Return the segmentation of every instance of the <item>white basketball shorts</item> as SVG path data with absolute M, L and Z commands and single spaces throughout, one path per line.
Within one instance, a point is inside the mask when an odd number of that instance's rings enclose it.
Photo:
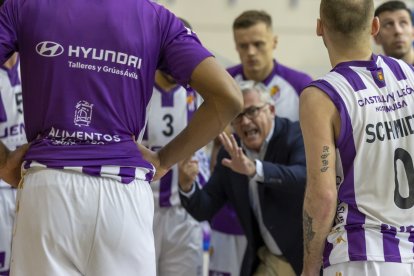
M 240 275 L 241 266 L 243 259 L 244 254 L 246 249 L 247 243 L 246 237 L 243 235 L 235 235 L 223 233 L 212 229 L 211 234 L 211 240 L 210 245 L 211 251 L 209 269 L 209 275 L 232 276 L 236 276 Z
M 175 206 L 168 208 L 162 208 L 156 209 L 154 217 L 154 228 L 155 244 L 157 260 L 157 276 L 163 276 L 181 275 L 202 276 L 203 260 L 203 237 L 201 225 L 180 206 Z
M 353 275 L 364 276 L 386 276 L 390 275 L 401 276 L 414 276 L 414 263 L 398 263 L 390 262 L 368 261 L 351 261 L 332 265 L 328 267 L 323 270 L 323 276 L 349 276 Z
M 0 183 L 0 275 L 8 275 L 11 255 L 11 249 L 12 233 L 15 214 L 15 209 L 16 189 L 11 188 L 11 186 L 5 183 Z
M 15 227 L 12 248 L 11 275 L 20 276 L 69 276 L 82 275 L 86 276 L 143 275 L 155 276 L 155 252 L 152 228 L 154 207 L 152 193 L 148 183 L 138 179 L 128 184 L 123 184 L 112 179 L 108 178 L 90 176 L 73 171 L 36 168 L 31 168 L 25 175 L 22 187 L 18 189 Z

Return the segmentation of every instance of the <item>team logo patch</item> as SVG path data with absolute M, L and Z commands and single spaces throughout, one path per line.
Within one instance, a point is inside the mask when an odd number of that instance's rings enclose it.
M 55 57 L 61 55 L 64 51 L 64 50 L 63 46 L 55 42 L 49 41 L 45 41 L 38 43 L 36 46 L 36 52 L 40 55 L 46 57 Z
M 74 124 L 78 126 L 89 126 L 91 122 L 92 118 L 92 112 L 93 104 L 91 104 L 86 101 L 79 101 L 76 105 L 75 109 Z
M 342 242 L 346 242 L 341 235 L 340 237 L 336 238 L 336 243 L 338 244 Z
M 188 94 L 186 100 L 188 108 L 188 110 L 193 111 L 196 109 L 195 96 L 193 93 L 189 93 L 191 94 Z
M 280 92 L 280 87 L 278 85 L 274 85 L 271 89 L 270 91 L 270 95 L 273 97 Z
M 191 105 L 194 101 L 194 95 L 188 95 L 187 97 L 187 101 L 186 99 L 188 105 Z
M 270 91 L 270 95 L 275 101 L 280 97 L 281 93 L 281 90 L 279 86 L 277 85 L 275 85 L 271 87 L 269 93 Z
M 383 80 L 384 82 L 384 78 L 382 70 L 379 70 L 377 73 L 377 79 L 382 82 Z

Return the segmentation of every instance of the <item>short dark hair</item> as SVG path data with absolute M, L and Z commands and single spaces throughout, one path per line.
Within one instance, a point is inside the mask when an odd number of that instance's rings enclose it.
M 412 11 L 408 8 L 404 2 L 400 1 L 387 1 L 376 8 L 375 13 L 374 15 L 377 16 L 384 12 L 392 12 L 396 11 L 403 10 L 407 11 L 409 15 L 411 20 L 412 20 Z
M 326 25 L 333 30 L 347 36 L 351 36 L 360 33 L 370 27 L 371 20 L 374 16 L 374 7 L 373 0 L 322 0 L 320 8 L 321 18 Z
M 270 28 L 272 27 L 272 19 L 270 15 L 266 12 L 265 11 L 253 10 L 247 10 L 241 14 L 234 20 L 233 25 L 233 30 L 239 29 L 243 29 L 248 28 L 260 22 L 264 22 L 266 26 Z

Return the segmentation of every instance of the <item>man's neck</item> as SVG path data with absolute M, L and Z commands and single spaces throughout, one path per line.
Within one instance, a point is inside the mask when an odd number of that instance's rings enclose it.
M 248 80 L 252 80 L 258 82 L 262 82 L 270 75 L 274 68 L 274 63 L 272 62 L 271 66 L 259 72 L 260 71 L 254 72 L 247 72 L 243 70 L 243 73 L 246 79 Z
M 372 55 L 372 49 L 368 47 L 363 47 L 347 48 L 336 47 L 338 48 L 334 48 L 328 49 L 330 60 L 333 69 L 337 64 L 344 62 L 353 61 L 362 61 L 366 60 L 367 61 L 371 59 Z
M 414 48 L 412 47 L 411 47 L 409 52 L 402 58 L 402 60 L 411 65 L 414 65 Z

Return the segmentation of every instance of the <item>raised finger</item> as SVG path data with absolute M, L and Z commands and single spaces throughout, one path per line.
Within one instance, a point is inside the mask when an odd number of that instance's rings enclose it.
M 230 154 L 232 154 L 232 147 L 231 142 L 229 138 L 226 133 L 222 132 L 219 136 L 219 138 L 222 144 L 226 151 Z
M 236 140 L 234 134 L 231 134 L 230 136 L 230 140 L 233 148 L 235 149 L 239 149 L 240 148 L 239 145 L 238 145 Z

